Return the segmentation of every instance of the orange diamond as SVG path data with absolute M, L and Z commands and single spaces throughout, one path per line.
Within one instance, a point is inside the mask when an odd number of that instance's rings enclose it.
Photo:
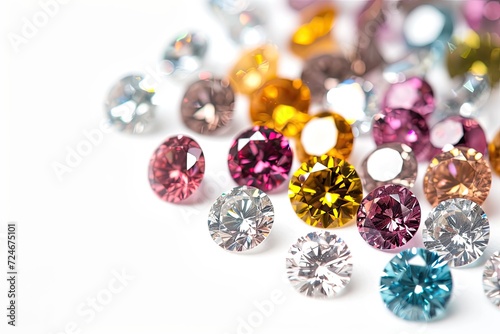
M 489 145 L 489 155 L 490 163 L 492 167 L 496 174 L 500 175 L 500 133 L 499 131 Z

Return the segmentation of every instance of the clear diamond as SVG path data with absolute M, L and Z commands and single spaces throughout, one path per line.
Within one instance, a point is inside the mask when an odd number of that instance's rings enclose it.
M 266 239 L 270 232 L 274 221 L 274 211 L 273 206 L 268 196 L 263 192 L 256 188 L 248 186 L 241 186 L 232 189 L 230 192 L 222 194 L 211 207 L 208 220 L 209 231 L 212 238 L 219 246 L 226 250 L 239 252 L 251 249 L 259 245 Z
M 479 116 L 490 95 L 491 89 L 489 83 L 488 76 L 468 72 L 465 76 L 463 83 L 456 88 L 452 90 L 450 95 L 446 100 L 442 108 L 441 113 L 448 115 L 454 115 L 458 114 L 461 116 L 470 118 Z
M 461 267 L 475 262 L 483 253 L 489 241 L 490 225 L 487 216 L 478 204 L 469 200 L 460 198 L 456 198 L 440 202 L 431 212 L 425 222 L 425 226 L 423 232 L 423 241 L 425 246 L 428 250 L 436 252 L 453 267 Z
M 328 232 L 320 233 L 312 232 L 298 239 L 297 243 L 291 246 L 286 262 L 288 279 L 297 291 L 308 296 L 322 298 L 335 296 L 349 283 L 352 270 L 352 263 L 351 254 L 345 242 L 337 236 Z
M 165 74 L 168 75 L 184 76 L 190 74 L 199 69 L 199 68 L 208 48 L 208 41 L 204 34 L 197 32 L 187 32 L 179 35 L 170 43 L 165 52 L 163 58 L 162 69 Z
M 486 263 L 483 274 L 483 287 L 487 298 L 496 306 L 500 308 L 500 251 L 497 251 L 492 255 Z

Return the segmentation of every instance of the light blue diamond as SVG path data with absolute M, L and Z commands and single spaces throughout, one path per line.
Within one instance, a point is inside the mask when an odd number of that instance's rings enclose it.
M 386 305 L 394 314 L 403 319 L 414 321 L 427 321 L 432 319 L 441 317 L 444 312 L 451 295 L 453 283 L 451 274 L 448 266 L 445 261 L 441 261 L 438 254 L 421 248 L 413 248 L 404 251 L 395 256 L 387 265 L 381 278 L 380 287 L 380 292 L 383 300 Z

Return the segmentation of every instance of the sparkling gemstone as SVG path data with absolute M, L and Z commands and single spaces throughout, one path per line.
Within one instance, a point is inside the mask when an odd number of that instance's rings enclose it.
M 465 76 L 463 83 L 456 88 L 452 90 L 450 95 L 445 99 L 443 110 L 440 110 L 440 113 L 450 115 L 457 115 L 470 118 L 479 116 L 490 95 L 491 89 L 487 75 L 482 75 L 469 72 Z
M 383 108 L 395 109 L 399 108 L 411 110 L 425 117 L 433 112 L 435 108 L 435 103 L 434 94 L 432 88 L 424 79 L 417 77 L 413 77 L 403 82 L 392 84 L 384 95 Z
M 220 247 L 229 251 L 239 252 L 249 250 L 261 244 L 268 236 L 271 231 L 274 220 L 274 211 L 273 206 L 268 196 L 263 192 L 257 188 L 245 186 L 241 186 L 232 189 L 232 190 L 219 196 L 211 208 L 209 213 L 208 222 L 209 231 L 212 238 Z
M 427 321 L 432 319 L 439 318 L 443 316 L 452 293 L 453 284 L 450 270 L 446 262 L 441 260 L 437 253 L 431 252 L 425 249 L 417 248 L 412 248 L 403 251 L 394 257 L 386 266 L 380 282 L 380 292 L 383 300 L 389 310 L 399 317 L 405 320 L 418 321 Z
M 181 103 L 181 112 L 184 123 L 193 131 L 204 134 L 209 134 L 227 126 L 232 120 L 234 108 L 234 93 L 231 87 L 227 81 L 218 79 L 198 80 L 188 87 Z
M 260 87 L 269 80 L 276 77 L 278 61 L 278 49 L 273 45 L 265 45 L 246 52 L 243 54 L 229 72 L 229 76 L 232 86 L 237 92 L 249 95 L 255 92 Z
M 299 140 L 296 141 L 296 154 L 301 162 L 307 161 L 312 156 L 320 156 L 326 154 L 332 156 L 336 156 L 340 158 L 347 159 L 351 153 L 353 145 L 354 137 L 350 124 L 341 116 L 335 113 L 329 112 L 322 112 L 313 116 L 306 124 L 302 130 Z
M 476 120 L 459 116 L 451 116 L 434 125 L 430 131 L 430 140 L 433 147 L 430 154 L 431 157 L 435 156 L 442 152 L 443 148 L 446 148 L 450 146 L 460 146 L 473 148 L 484 155 L 488 153 L 488 146 L 486 136 L 484 131 L 480 125 Z
M 424 177 L 424 192 L 426 197 L 430 204 L 434 206 L 443 201 L 454 198 L 464 198 L 472 200 L 481 205 L 488 195 L 490 190 L 492 180 L 491 171 L 489 165 L 481 153 L 471 148 L 455 147 L 449 151 L 441 153 L 432 159 Z
M 193 194 L 199 187 L 203 179 L 205 168 L 205 160 L 203 152 L 198 143 L 187 136 L 179 135 L 174 137 L 170 137 L 157 148 L 151 158 L 149 166 L 149 180 L 152 190 L 164 201 L 175 203 L 184 200 Z
M 298 292 L 311 297 L 322 298 L 333 297 L 339 293 L 350 281 L 352 270 L 352 257 L 347 245 L 341 238 L 328 232 L 318 233 L 312 232 L 303 237 L 299 238 L 297 242 L 291 246 L 286 260 L 287 274 L 290 281 L 293 286 Z
M 275 189 L 281 185 L 288 177 L 291 167 L 293 159 L 293 155 L 287 139 L 280 133 L 268 128 L 257 126 L 240 134 L 234 141 L 230 149 L 228 157 L 228 166 L 231 175 L 238 185 L 244 185 L 253 186 L 262 190 L 267 191 Z
M 430 147 L 429 129 L 425 120 L 421 115 L 410 110 L 402 109 L 394 109 L 389 112 L 383 114 L 379 114 L 374 117 L 373 132 L 373 136 L 376 144 L 379 145 L 389 143 L 403 143 L 411 147 L 418 161 L 424 161 L 428 159 Z
M 483 275 L 483 287 L 486 297 L 496 306 L 500 308 L 500 252 L 498 250 L 489 258 L 485 265 Z
M 252 95 L 250 103 L 250 115 L 251 119 L 255 125 L 259 125 L 266 126 L 282 133 L 287 137 L 295 137 L 299 135 L 306 122 L 309 120 L 310 90 L 300 79 L 291 80 L 280 78 L 276 78 L 270 80 L 256 92 Z
M 438 41 L 447 42 L 453 33 L 454 26 L 452 14 L 446 9 L 433 6 L 428 4 L 424 4 L 416 7 L 407 14 L 403 28 L 403 34 L 406 42 L 409 46 L 418 48 L 430 46 Z
M 480 258 L 488 244 L 490 232 L 490 225 L 487 216 L 478 204 L 470 200 L 461 198 L 455 198 L 441 202 L 432 210 L 427 219 L 422 233 L 424 245 L 428 250 L 438 253 L 441 258 L 453 267 L 460 267 L 471 264 Z
M 466 0 L 463 5 L 462 12 L 469 26 L 476 31 L 482 31 L 495 33 L 500 36 L 500 1 L 496 0 Z
M 300 168 L 294 173 L 289 186 L 289 196 L 293 210 L 304 222 L 312 226 L 324 228 L 333 228 L 340 227 L 354 220 L 361 201 L 363 197 L 362 183 L 354 167 L 346 161 L 332 156 L 324 155 L 320 157 L 313 157 L 306 162 L 302 163 Z
M 169 75 L 184 76 L 192 73 L 199 69 L 208 48 L 208 41 L 204 34 L 197 32 L 187 32 L 179 35 L 169 44 L 163 56 L 162 69 L 163 73 Z
M 363 186 L 366 191 L 371 191 L 378 187 L 388 184 L 398 184 L 410 188 L 414 186 L 417 176 L 418 164 L 412 149 L 407 145 L 399 143 L 390 143 L 381 145 L 369 154 L 365 159 L 362 164 L 360 172 L 360 176 L 363 181 Z
M 489 158 L 491 166 L 492 167 L 494 172 L 498 175 L 500 175 L 500 132 L 499 130 L 489 145 Z

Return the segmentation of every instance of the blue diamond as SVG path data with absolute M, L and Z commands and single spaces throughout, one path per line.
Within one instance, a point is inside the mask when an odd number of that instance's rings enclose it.
M 434 318 L 442 316 L 444 312 L 451 295 L 452 289 L 452 277 L 446 261 L 442 261 L 437 253 L 418 248 L 413 248 L 404 251 L 395 256 L 386 266 L 380 282 L 380 292 L 383 300 L 387 307 L 396 315 L 402 319 L 416 321 L 427 321 Z

